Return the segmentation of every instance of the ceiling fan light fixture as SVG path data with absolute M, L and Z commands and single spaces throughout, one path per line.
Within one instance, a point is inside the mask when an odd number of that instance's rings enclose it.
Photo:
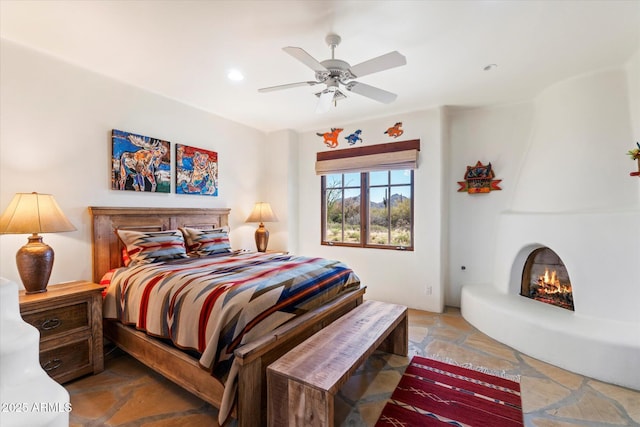
M 337 86 L 333 87 L 333 86 L 325 89 L 315 94 L 319 99 L 316 108 L 316 113 L 320 114 L 328 112 L 332 103 L 335 108 L 337 105 L 338 100 L 347 98 L 347 96 L 339 90 Z
M 315 93 L 316 97 L 320 97 L 325 93 L 329 92 L 333 92 L 332 102 L 333 101 L 337 101 L 342 99 L 346 99 L 347 97 L 343 92 L 337 89 L 333 90 L 329 88 L 327 88 L 320 92 Z

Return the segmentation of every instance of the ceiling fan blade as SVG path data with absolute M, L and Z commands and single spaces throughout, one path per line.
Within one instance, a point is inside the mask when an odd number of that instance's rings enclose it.
M 406 57 L 396 51 L 394 51 L 386 54 L 355 65 L 350 68 L 351 74 L 355 77 L 361 77 L 370 74 L 382 71 L 396 67 L 406 65 Z
M 352 82 L 346 85 L 346 89 L 350 91 L 386 104 L 393 102 L 397 98 L 397 94 L 392 93 L 363 83 L 356 82 Z
M 328 112 L 330 108 L 334 98 L 334 92 L 328 89 L 326 89 L 319 94 L 319 100 L 315 112 L 319 114 Z
M 280 85 L 262 88 L 258 89 L 258 92 L 264 93 L 267 92 L 274 91 L 291 88 L 303 86 L 312 86 L 317 84 L 320 82 L 312 81 L 307 81 L 305 82 L 300 82 Z
M 329 72 L 322 64 L 301 48 L 297 47 L 284 47 L 283 50 L 316 72 Z

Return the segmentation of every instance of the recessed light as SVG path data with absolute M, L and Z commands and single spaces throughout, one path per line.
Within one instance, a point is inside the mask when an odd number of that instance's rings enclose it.
M 244 79 L 244 75 L 238 70 L 237 69 L 233 69 L 229 71 L 227 75 L 228 79 L 232 80 L 233 81 L 241 81 Z
M 488 64 L 490 65 L 486 65 L 483 69 L 484 71 L 488 71 L 493 70 L 497 68 L 497 64 Z

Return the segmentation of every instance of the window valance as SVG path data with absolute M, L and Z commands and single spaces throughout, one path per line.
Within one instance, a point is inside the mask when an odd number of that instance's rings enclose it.
M 372 145 L 361 147 L 321 152 L 317 152 L 316 169 L 316 175 L 324 175 L 336 173 L 365 172 L 382 170 L 405 169 L 416 169 L 418 164 L 418 153 L 420 149 L 420 139 L 398 142 Z

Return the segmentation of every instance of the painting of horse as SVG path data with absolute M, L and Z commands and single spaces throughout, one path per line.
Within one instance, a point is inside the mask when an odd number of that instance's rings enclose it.
M 171 159 L 170 142 L 114 129 L 112 129 L 112 189 L 143 192 L 152 192 L 169 193 L 171 180 L 170 165 Z
M 184 145 L 180 144 L 176 144 L 176 194 L 190 194 L 218 196 L 218 154 L 215 152 Z

